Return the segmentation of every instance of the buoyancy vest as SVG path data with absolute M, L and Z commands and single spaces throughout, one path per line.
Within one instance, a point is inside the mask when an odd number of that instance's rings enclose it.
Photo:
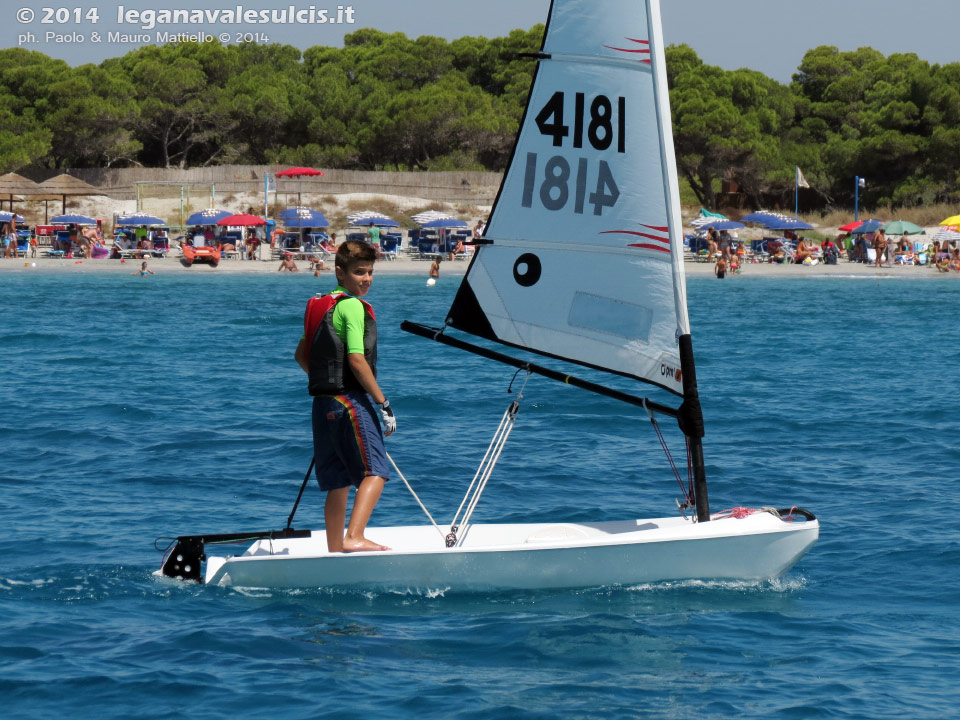
M 348 365 L 346 345 L 336 332 L 333 321 L 334 310 L 339 302 L 354 297 L 344 293 L 333 293 L 312 298 L 308 301 L 304 318 L 308 372 L 308 389 L 311 396 L 340 394 L 354 390 L 364 390 Z M 376 377 L 377 333 L 375 316 L 372 305 L 357 297 L 364 306 L 365 317 L 363 342 L 365 359 Z

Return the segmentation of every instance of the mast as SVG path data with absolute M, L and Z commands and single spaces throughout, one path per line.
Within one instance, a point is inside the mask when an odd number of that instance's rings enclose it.
M 675 300 L 678 310 L 678 334 L 677 341 L 684 399 L 678 411 L 678 424 L 687 439 L 688 451 L 693 472 L 694 492 L 698 522 L 710 521 L 710 513 L 702 445 L 704 430 L 702 412 L 699 398 L 686 298 L 685 271 L 683 267 L 679 192 L 673 136 L 659 2 L 648 0 L 647 22 L 649 35 L 653 48 L 651 55 L 655 61 L 653 90 L 658 121 L 661 159 L 665 172 L 664 195 L 671 236 L 674 241 L 672 258 L 673 264 Z
M 710 520 L 710 513 L 702 445 L 702 438 L 704 434 L 702 411 L 699 400 L 691 337 L 689 333 L 679 336 L 679 346 L 684 400 L 679 409 L 678 424 L 688 441 L 688 449 L 693 470 L 694 493 L 698 522 L 706 522 Z

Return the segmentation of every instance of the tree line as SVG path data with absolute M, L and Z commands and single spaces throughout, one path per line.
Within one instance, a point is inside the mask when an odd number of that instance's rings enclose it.
M 140 47 L 123 56 L 74 68 L 38 52 L 15 48 L 0 51 L 0 172 L 33 167 L 53 168 L 130 166 L 185 167 L 219 164 L 280 164 L 352 169 L 423 170 L 504 170 L 519 126 L 544 28 L 539 25 L 498 38 L 466 37 L 451 41 L 364 29 L 346 36 L 343 48 L 316 46 L 303 51 L 288 45 L 187 43 Z M 756 207 L 793 194 L 795 165 L 801 168 L 812 189 L 803 196 L 808 207 L 852 203 L 854 176 L 866 177 L 863 200 L 873 205 L 921 205 L 955 200 L 960 193 L 960 63 L 932 65 L 911 54 L 885 55 L 867 47 L 849 53 L 825 46 L 808 51 L 788 86 L 750 69 L 728 71 L 703 63 L 692 48 L 682 44 L 665 50 L 678 168 L 703 206 L 713 207 L 721 180 L 735 181 Z

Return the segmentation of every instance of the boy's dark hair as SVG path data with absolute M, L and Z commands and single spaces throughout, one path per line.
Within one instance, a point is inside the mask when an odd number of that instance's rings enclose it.
M 358 263 L 372 263 L 376 261 L 377 256 L 377 252 L 369 243 L 359 240 L 347 240 L 338 246 L 335 258 L 335 266 L 348 272 L 352 266 Z

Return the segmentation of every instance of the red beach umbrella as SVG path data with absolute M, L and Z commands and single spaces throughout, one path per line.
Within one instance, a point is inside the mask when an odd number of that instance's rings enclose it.
M 225 217 L 217 221 L 216 225 L 223 226 L 262 226 L 267 224 L 263 218 L 247 214 L 238 214 Z
M 838 230 L 842 232 L 850 232 L 860 226 L 864 221 L 853 221 L 851 222 L 839 227 Z
M 308 177 L 323 176 L 325 172 L 309 167 L 294 167 L 276 173 L 276 178 L 297 178 L 301 181 L 298 184 L 298 201 L 297 206 L 301 205 L 302 177 L 306 176 Z

